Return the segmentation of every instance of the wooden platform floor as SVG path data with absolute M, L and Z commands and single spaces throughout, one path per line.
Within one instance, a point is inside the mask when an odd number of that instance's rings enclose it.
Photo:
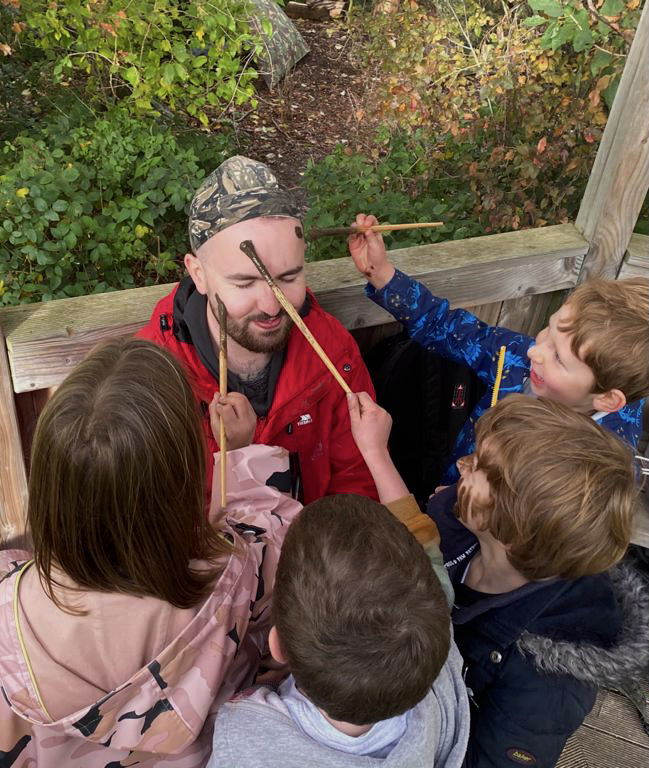
M 643 729 L 637 712 L 631 703 L 620 695 L 607 691 L 600 691 L 596 704 L 584 723 L 569 740 L 556 768 L 647 768 L 649 764 L 649 737 Z M 644 685 L 645 696 L 649 698 L 649 678 Z

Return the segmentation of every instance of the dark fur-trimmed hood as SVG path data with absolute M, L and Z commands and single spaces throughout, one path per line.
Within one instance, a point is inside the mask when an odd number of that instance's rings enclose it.
M 636 681 L 645 678 L 649 670 L 649 581 L 629 564 L 621 564 L 609 572 L 623 616 L 623 625 L 617 640 L 612 646 L 605 648 L 599 645 L 556 640 L 524 631 L 517 643 L 520 651 L 531 656 L 540 671 L 556 674 L 566 674 L 584 682 L 615 689 L 627 695 L 637 707 L 645 722 L 649 724 L 649 712 Z

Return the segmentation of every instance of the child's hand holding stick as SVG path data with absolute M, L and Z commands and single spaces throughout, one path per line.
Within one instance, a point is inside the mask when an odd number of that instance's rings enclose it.
M 393 463 L 388 451 L 388 439 L 392 423 L 389 413 L 375 403 L 369 394 L 362 392 L 348 395 L 348 402 L 352 432 L 356 444 L 368 467 L 376 485 L 380 501 L 388 506 L 396 517 L 405 524 L 426 550 L 441 558 L 438 548 L 439 540 L 439 533 L 434 522 L 421 512 L 414 498 L 409 493 L 407 487 Z
M 361 454 L 375 482 L 382 503 L 387 503 L 408 495 L 409 491 L 395 467 L 388 451 L 388 439 L 392 424 L 392 419 L 388 412 L 377 404 L 367 392 L 348 394 L 348 401 L 352 435 Z
M 362 214 L 358 214 L 356 218 L 356 229 L 363 230 L 349 236 L 348 243 L 350 254 L 358 270 L 362 273 L 375 289 L 380 290 L 392 279 L 395 269 L 388 259 L 381 233 L 372 232 L 371 227 L 379 224 L 375 216 Z

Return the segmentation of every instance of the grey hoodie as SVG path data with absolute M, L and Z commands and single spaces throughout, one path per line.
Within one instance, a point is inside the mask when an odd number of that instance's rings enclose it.
M 465 754 L 469 733 L 469 705 L 462 677 L 462 658 L 453 642 L 445 664 L 427 696 L 409 712 L 407 731 L 385 759 L 345 753 L 321 744 L 305 734 L 290 715 L 280 696 L 272 688 L 264 687 L 247 691 L 221 707 L 215 724 L 212 756 L 206 768 L 460 768 Z

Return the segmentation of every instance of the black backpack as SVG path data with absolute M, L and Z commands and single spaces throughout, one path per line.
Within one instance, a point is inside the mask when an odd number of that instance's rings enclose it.
M 364 356 L 376 390 L 377 402 L 391 414 L 393 421 L 390 443 L 390 451 L 394 464 L 422 508 L 438 484 L 447 466 L 459 431 L 486 389 L 470 369 L 434 354 L 410 339 L 404 331 L 379 342 Z

